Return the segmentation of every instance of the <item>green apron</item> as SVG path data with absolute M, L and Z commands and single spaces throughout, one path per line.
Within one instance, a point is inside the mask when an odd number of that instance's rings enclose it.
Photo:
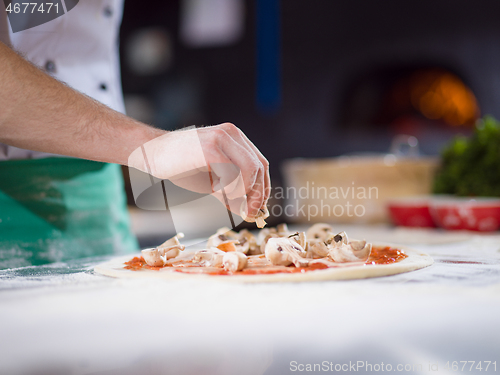
M 128 253 L 138 249 L 137 242 L 130 229 L 121 171 L 118 165 L 101 163 L 79 159 L 52 157 L 52 158 L 6 161 L 0 162 L 0 269 L 42 264 L 52 262 L 99 255 Z

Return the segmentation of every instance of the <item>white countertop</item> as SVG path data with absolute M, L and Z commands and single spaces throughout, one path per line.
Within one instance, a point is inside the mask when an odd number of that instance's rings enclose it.
M 91 269 L 104 258 L 97 258 L 42 266 L 0 271 L 0 374 L 247 374 L 285 374 L 306 371 L 309 363 L 316 372 L 336 373 L 335 368 L 360 373 L 372 373 L 392 365 L 392 371 L 407 374 L 438 374 L 479 373 L 469 362 L 462 372 L 462 361 L 482 361 L 483 374 L 488 360 L 496 363 L 496 372 L 500 371 L 500 236 L 431 231 L 410 231 L 385 227 L 349 227 L 345 229 L 353 238 L 363 234 L 366 239 L 408 244 L 433 256 L 436 264 L 424 269 L 394 276 L 363 280 L 280 284 L 231 284 L 217 281 L 209 282 L 146 280 L 119 280 L 96 275 Z M 491 363 L 487 373 L 496 373 Z M 453 372 L 453 360 L 459 370 Z

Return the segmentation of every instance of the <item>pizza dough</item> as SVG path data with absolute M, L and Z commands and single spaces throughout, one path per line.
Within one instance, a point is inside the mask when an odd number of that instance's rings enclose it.
M 126 269 L 124 263 L 131 260 L 135 256 L 140 256 L 140 254 L 123 256 L 113 259 L 94 268 L 95 273 L 118 278 L 156 278 L 168 280 L 188 280 L 234 282 L 250 283 L 255 282 L 293 282 L 360 279 L 366 278 L 386 276 L 417 270 L 433 264 L 433 260 L 428 254 L 406 247 L 377 243 L 373 245 L 379 247 L 391 246 L 403 250 L 408 257 L 398 262 L 389 264 L 356 264 L 342 263 L 337 267 L 304 272 L 246 275 L 215 275 L 175 272 L 167 267 L 159 270 L 150 270 L 146 269 L 136 270 Z

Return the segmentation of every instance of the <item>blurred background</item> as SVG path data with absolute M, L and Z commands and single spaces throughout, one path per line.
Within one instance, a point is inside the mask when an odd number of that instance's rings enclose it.
M 128 115 L 161 128 L 172 130 L 191 125 L 209 125 L 231 122 L 241 128 L 270 161 L 273 187 L 299 183 L 294 177 L 286 176 L 295 167 L 284 167 L 284 161 L 293 158 L 328 158 L 362 153 L 376 158 L 388 153 L 395 136 L 405 134 L 412 143 L 417 138 L 422 161 L 437 156 L 445 143 L 457 134 L 471 134 L 475 121 L 485 113 L 500 117 L 500 24 L 497 19 L 500 9 L 500 2 L 493 0 L 470 1 L 428 0 L 402 2 L 395 0 L 376 1 L 272 0 L 151 0 L 147 5 L 137 0 L 126 0 L 121 33 L 122 81 Z M 273 215 L 275 222 L 288 220 L 282 215 Z M 410 193 L 426 193 L 423 187 Z

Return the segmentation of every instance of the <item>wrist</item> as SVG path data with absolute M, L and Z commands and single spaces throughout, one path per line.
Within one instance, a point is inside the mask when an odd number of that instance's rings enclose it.
M 149 126 L 141 124 L 141 126 L 134 129 L 132 133 L 132 141 L 127 158 L 123 164 L 147 173 L 151 173 L 151 166 L 148 165 L 145 159 L 144 154 L 146 147 L 143 147 L 149 142 L 168 133 L 167 131 Z

